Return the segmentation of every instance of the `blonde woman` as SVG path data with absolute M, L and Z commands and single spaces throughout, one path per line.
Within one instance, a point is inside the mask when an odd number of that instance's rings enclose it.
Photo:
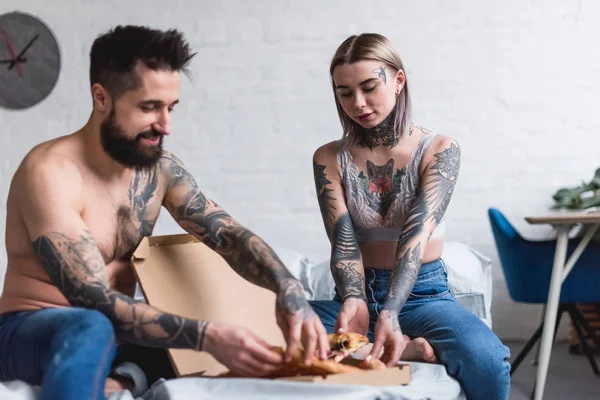
M 510 384 L 509 350 L 483 322 L 456 302 L 448 287 L 446 266 L 441 258 L 445 232 L 445 214 L 459 174 L 460 150 L 458 143 L 448 136 L 437 135 L 413 123 L 411 117 L 411 100 L 405 71 L 401 59 L 386 38 L 377 34 L 362 34 L 347 38 L 337 50 L 331 62 L 330 72 L 335 101 L 343 130 L 342 139 L 323 145 L 315 151 L 313 162 L 317 195 L 326 231 L 331 243 L 331 269 L 336 285 L 336 297 L 330 301 L 315 301 L 311 303 L 328 331 L 352 331 L 368 335 L 374 344 L 368 357 L 379 357 L 391 367 L 400 359 L 442 363 L 461 384 L 468 397 L 474 399 L 508 399 Z

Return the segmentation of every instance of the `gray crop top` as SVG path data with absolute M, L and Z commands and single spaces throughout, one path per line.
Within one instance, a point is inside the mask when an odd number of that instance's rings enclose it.
M 412 153 L 408 163 L 399 178 L 399 189 L 394 198 L 389 203 L 389 207 L 383 217 L 369 205 L 368 193 L 365 191 L 359 175 L 362 175 L 354 163 L 348 150 L 340 150 L 337 154 L 337 161 L 340 166 L 341 174 L 341 182 L 345 192 L 349 212 L 354 226 L 357 242 L 394 241 L 398 240 L 411 205 L 416 196 L 420 183 L 419 167 L 424 154 L 437 135 L 432 133 L 425 135 L 417 147 Z M 433 232 L 431 238 L 442 235 L 445 231 L 446 217 L 444 216 Z

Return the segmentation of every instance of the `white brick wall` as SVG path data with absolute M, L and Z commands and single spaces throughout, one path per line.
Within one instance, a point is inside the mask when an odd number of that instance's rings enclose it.
M 87 75 L 89 46 L 96 35 L 116 24 L 132 23 L 184 30 L 198 54 L 193 63 L 193 82 L 183 80 L 182 103 L 175 113 L 174 134 L 165 145 L 181 157 L 196 176 L 205 192 L 273 245 L 291 247 L 319 261 L 327 257 L 328 247 L 314 194 L 310 156 L 320 144 L 339 137 L 340 130 L 329 85 L 328 62 L 338 44 L 349 34 L 366 31 L 380 32 L 390 38 L 404 59 L 413 95 L 416 121 L 431 129 L 454 136 L 463 147 L 463 166 L 456 194 L 449 212 L 449 240 L 463 241 L 495 259 L 494 328 L 503 339 L 530 335 L 537 319 L 537 307 L 516 306 L 508 297 L 486 215 L 487 206 L 500 206 L 524 233 L 536 238 L 549 234 L 549 229 L 528 227 L 522 216 L 545 211 L 556 188 L 589 179 L 599 164 L 600 127 L 598 66 L 600 62 L 600 3 L 591 0 L 563 1 L 385 1 L 209 1 L 55 1 L 31 0 L 18 3 L 21 10 L 42 16 L 59 37 L 64 63 L 58 86 L 45 102 L 25 112 L 0 111 L 0 196 L 3 221 L 6 197 L 12 175 L 25 152 L 38 142 L 77 130 L 86 121 L 90 108 Z M 154 233 L 165 234 L 181 231 L 164 213 Z M 3 1 L 0 12 L 12 11 L 15 2 Z M 0 253 L 0 274 L 4 276 L 5 252 Z

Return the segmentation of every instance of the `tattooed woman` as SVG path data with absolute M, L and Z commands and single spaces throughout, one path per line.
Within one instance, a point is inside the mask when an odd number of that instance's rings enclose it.
M 140 354 L 145 373 L 167 378 L 161 371 L 147 371 L 155 367 L 168 366 L 169 360 L 152 349 L 179 348 L 207 352 L 231 370 L 246 376 L 266 375 L 280 367 L 283 358 L 251 331 L 234 325 L 186 318 L 165 312 L 133 299 L 135 279 L 129 263 L 131 255 L 143 237 L 151 235 L 162 207 L 166 208 L 179 225 L 221 255 L 237 273 L 250 282 L 275 292 L 277 299 L 275 313 L 288 345 L 284 358 L 289 359 L 302 341 L 306 344 L 304 358 L 311 361 L 316 347 L 322 359 L 326 358 L 329 345 L 324 327 L 304 296 L 303 288 L 264 241 L 229 215 L 226 211 L 204 195 L 188 170 L 176 156 L 162 149 L 163 139 L 170 134 L 171 113 L 179 100 L 181 70 L 185 72 L 192 55 L 180 31 L 157 31 L 145 27 L 127 26 L 114 29 L 96 39 L 91 48 L 90 85 L 92 108 L 88 122 L 79 131 L 39 144 L 28 153 L 13 177 L 7 203 L 7 232 L 6 243 L 8 262 L 4 290 L 0 299 L 0 379 L 19 379 L 41 386 L 40 399 L 104 399 L 104 389 L 119 390 L 124 382 L 107 379 L 113 360 L 129 361 L 127 354 Z
M 455 139 L 433 133 L 413 123 L 411 116 L 411 100 L 405 71 L 401 59 L 385 37 L 375 33 L 348 37 L 337 49 L 329 67 L 335 101 L 343 130 L 342 139 L 323 145 L 315 151 L 313 162 L 317 195 L 326 231 L 331 243 L 331 269 L 336 286 L 336 295 L 333 300 L 311 302 L 328 331 L 352 331 L 368 335 L 374 343 L 368 357 L 379 357 L 391 367 L 400 359 L 428 361 L 439 360 L 462 385 L 468 397 L 475 399 L 507 399 L 509 391 L 509 351 L 478 317 L 458 305 L 448 288 L 446 266 L 441 258 L 445 229 L 445 213 L 459 176 L 460 148 Z

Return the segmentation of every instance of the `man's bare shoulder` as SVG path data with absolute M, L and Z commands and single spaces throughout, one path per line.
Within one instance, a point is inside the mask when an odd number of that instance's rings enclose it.
M 159 164 L 161 168 L 166 169 L 164 168 L 168 169 L 174 166 L 184 166 L 183 162 L 173 153 L 169 151 L 165 150 L 163 150 L 162 154 L 159 160 Z
M 76 161 L 65 149 L 66 145 L 57 140 L 53 140 L 39 144 L 30 150 L 24 158 L 16 171 L 11 184 L 11 192 L 15 192 L 14 194 L 49 192 L 61 191 L 63 195 L 76 192 L 81 188 L 82 178 L 81 171 Z
M 169 186 L 176 184 L 179 182 L 185 182 L 195 186 L 196 184 L 194 179 L 190 172 L 181 159 L 171 152 L 164 150 L 159 162 L 159 167 Z

